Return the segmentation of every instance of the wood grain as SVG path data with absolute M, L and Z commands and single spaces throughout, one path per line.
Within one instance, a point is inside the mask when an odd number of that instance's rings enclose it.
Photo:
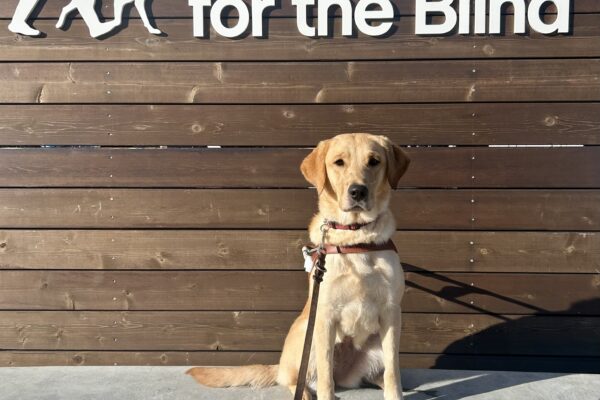
M 500 230 L 509 229 L 515 225 L 524 226 L 542 226 L 547 230 L 567 230 L 572 229 L 577 230 L 574 225 L 592 227 L 597 223 L 598 219 L 592 216 L 600 203 L 600 199 L 594 197 L 593 192 L 577 191 L 573 192 L 567 191 L 562 192 L 538 191 L 534 193 L 522 191 L 506 191 L 502 192 L 482 191 L 474 194 L 474 203 L 472 211 L 473 217 L 473 228 L 493 227 Z M 566 207 L 576 211 L 577 216 L 569 212 Z M 530 202 L 533 196 L 537 200 Z
M 45 228 L 126 228 L 295 229 L 304 229 L 316 208 L 316 193 L 312 190 L 255 190 L 109 189 L 0 189 L 0 228 L 20 228 L 24 229 Z M 468 229 L 483 230 L 557 230 L 596 231 L 600 229 L 600 191 L 591 190 L 400 190 L 394 196 L 391 204 L 399 229 L 456 230 Z
M 231 148 L 221 149 L 188 149 L 172 148 L 164 149 L 86 148 L 82 149 L 64 148 L 19 148 L 15 149 L 0 149 L 0 187 L 157 187 L 304 188 L 309 185 L 301 174 L 298 166 L 310 150 L 285 148 L 265 149 Z M 406 149 L 412 165 L 399 183 L 400 187 L 445 188 L 465 187 L 486 188 L 600 188 L 600 147 L 568 148 L 442 148 L 421 147 Z
M 526 104 L 480 103 L 464 104 L 315 105 L 79 105 L 0 105 L 0 146 L 67 145 L 138 146 L 311 146 L 338 133 L 351 132 L 368 132 L 386 135 L 396 143 L 406 145 L 482 145 L 525 144 L 538 145 L 561 144 L 600 144 L 600 103 L 530 103 Z
M 304 231 L 246 231 L 144 230 L 140 231 L 72 230 L 46 230 L 36 231 L 6 230 L 0 232 L 0 269 L 153 269 L 157 270 L 174 269 L 283 269 L 297 270 L 300 266 L 301 248 L 308 240 Z
M 438 38 L 415 35 L 415 21 L 413 17 L 403 17 L 396 21 L 391 35 L 384 38 L 372 37 L 358 33 L 354 38 L 341 37 L 339 19 L 335 24 L 335 36 L 324 39 L 316 39 L 300 35 L 294 19 L 267 19 L 263 23 L 268 32 L 267 38 L 257 38 L 250 35 L 234 40 L 219 36 L 212 28 L 206 39 L 194 38 L 192 34 L 192 19 L 162 19 L 156 22 L 169 36 L 152 36 L 139 21 L 132 21 L 127 28 L 102 41 L 101 45 L 90 36 L 83 20 L 75 20 L 66 32 L 54 28 L 55 20 L 36 21 L 35 26 L 48 35 L 44 40 L 33 38 L 15 39 L 16 35 L 7 30 L 8 20 L 0 21 L 0 61 L 95 61 L 100 60 L 143 61 L 173 61 L 280 60 L 342 60 L 470 58 L 494 58 L 583 57 L 600 56 L 600 14 L 574 15 L 571 35 L 548 36 L 533 32 L 525 36 L 512 34 L 491 36 L 479 35 L 454 35 Z M 506 19 L 506 26 L 513 26 L 512 19 L 509 15 Z
M 35 231 L 11 229 L 0 231 L 0 269 L 11 269 L 168 270 L 207 270 L 298 270 L 301 266 L 300 248 L 309 241 L 304 231 L 222 230 L 44 230 Z M 596 233 L 568 232 L 494 232 L 418 231 L 398 231 L 394 237 L 405 270 L 436 272 L 594 273 L 600 268 L 600 236 Z
M 6 350 L 27 350 L 48 349 L 59 350 L 196 351 L 200 350 L 249 351 L 279 351 L 290 325 L 297 314 L 296 312 L 137 312 L 91 311 L 79 312 L 45 311 L 41 312 L 3 311 L 0 315 L 0 347 Z M 599 318 L 567 316 L 493 316 L 477 314 L 417 314 L 405 313 L 401 352 L 422 353 L 530 355 L 565 356 L 599 356 L 600 352 L 598 333 Z M 563 346 L 568 339 L 570 346 Z
M 75 310 L 294 310 L 300 310 L 306 297 L 306 284 L 309 278 L 301 271 L 281 272 L 277 271 L 261 272 L 220 271 L 216 272 L 207 271 L 201 272 L 155 272 L 147 271 L 129 272 L 35 271 L 1 271 L 0 276 L 0 301 L 2 309 Z
M 295 25 L 295 9 L 287 0 L 267 15 L 268 40 L 246 36 L 235 41 L 211 33 L 208 41 L 192 37 L 191 7 L 184 1 L 154 0 L 149 8 L 164 36 L 149 35 L 134 8 L 127 9 L 125 29 L 100 41 L 90 38 L 83 21 L 76 14 L 63 32 L 52 25 L 67 0 L 41 2 L 30 21 L 47 35 L 40 39 L 14 35 L 6 29 L 18 0 L 0 1 L 0 350 L 0 365 L 167 365 L 276 363 L 287 330 L 306 299 L 307 277 L 300 267 L 300 248 L 306 241 L 305 226 L 316 209 L 316 195 L 297 171 L 300 161 L 317 142 L 338 133 L 363 131 L 386 135 L 408 148 L 413 164 L 391 202 L 399 230 L 394 237 L 407 273 L 402 350 L 402 367 L 579 372 L 600 372 L 600 235 L 600 94 L 600 1 L 575 0 L 569 35 L 457 35 L 430 37 L 414 35 L 414 1 L 395 0 L 394 31 L 386 38 L 340 37 L 340 18 L 334 18 L 334 37 L 319 40 L 301 36 Z M 567 148 L 482 148 L 487 145 L 592 145 Z M 108 1 L 100 7 L 105 17 L 114 14 Z M 510 27 L 512 9 L 503 20 Z
M 189 351 L 177 352 L 167 351 L 163 352 L 117 351 L 78 351 L 72 352 L 47 350 L 43 351 L 6 351 L 0 350 L 0 366 L 12 367 L 17 366 L 44 366 L 48 365 L 57 366 L 137 366 L 141 365 L 152 366 L 162 365 L 166 366 L 199 365 L 225 366 L 255 364 L 275 364 L 279 362 L 280 352 L 248 351 Z
M 300 311 L 306 301 L 308 279 L 304 271 L 207 271 L 165 272 L 135 271 L 0 271 L 0 310 L 121 310 L 262 311 Z M 507 314 L 600 315 L 600 310 L 590 303 L 572 310 L 570 305 L 600 298 L 600 281 L 596 274 L 493 274 L 471 273 L 412 273 L 407 273 L 407 287 L 403 303 L 403 311 L 414 313 L 468 313 Z
M 550 60 L 503 60 L 445 61 L 301 62 L 263 63 L 259 62 L 113 63 L 0 63 L 0 83 L 5 89 L 0 94 L 0 103 L 288 103 L 377 103 L 402 102 L 591 101 L 600 101 L 600 59 L 554 59 Z
M 173 17 L 184 18 L 190 18 L 192 15 L 192 8 L 185 2 L 175 2 L 167 0 L 154 0 L 151 7 L 152 15 L 157 18 Z M 43 18 L 58 18 L 61 10 L 68 2 L 67 0 L 56 0 L 51 2 L 47 2 L 41 7 L 37 7 L 34 15 Z M 600 12 L 600 7 L 595 0 L 577 0 L 572 3 L 573 12 L 578 13 L 585 13 Z M 276 16 L 285 16 L 292 17 L 296 16 L 295 9 L 289 0 L 284 0 L 280 2 L 279 7 L 272 10 L 271 15 Z M 399 0 L 392 0 L 396 13 L 403 15 L 410 15 L 414 14 L 414 2 Z M 0 6 L 0 18 L 11 18 L 18 0 L 5 0 Z M 111 2 L 105 2 L 101 8 L 102 15 L 110 18 L 113 14 L 113 7 Z M 125 14 L 124 17 L 138 18 L 139 14 L 134 7 L 129 10 L 130 15 Z M 544 12 L 552 13 L 556 11 L 554 7 L 550 6 Z M 506 7 L 508 8 L 504 11 L 508 13 L 512 12 L 512 7 Z M 337 14 L 340 10 L 332 10 Z

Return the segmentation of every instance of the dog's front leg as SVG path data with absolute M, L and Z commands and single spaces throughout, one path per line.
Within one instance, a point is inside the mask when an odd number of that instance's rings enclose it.
M 401 324 L 401 315 L 400 310 L 394 308 L 384 312 L 381 318 L 380 336 L 382 344 L 384 371 L 383 379 L 384 387 L 384 400 L 403 400 L 402 388 L 399 365 L 399 351 Z
M 335 337 L 335 330 L 334 323 L 330 317 L 331 313 L 318 310 L 315 325 L 315 344 L 317 375 L 317 396 L 319 400 L 335 400 L 334 392 L 333 369 L 333 353 Z

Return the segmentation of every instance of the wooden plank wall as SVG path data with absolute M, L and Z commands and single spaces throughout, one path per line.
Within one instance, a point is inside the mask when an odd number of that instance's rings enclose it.
M 33 24 L 47 34 L 45 38 L 16 37 L 5 28 L 18 0 L 0 2 L 0 365 L 126 365 L 237 364 L 276 361 L 288 326 L 304 302 L 306 286 L 299 250 L 307 238 L 303 230 L 315 208 L 315 193 L 298 173 L 299 162 L 318 141 L 341 132 L 364 131 L 387 135 L 406 148 L 414 162 L 392 201 L 399 228 L 395 238 L 408 275 L 402 346 L 402 367 L 419 367 L 600 372 L 600 9 L 598 0 L 575 0 L 571 35 L 529 35 L 415 37 L 413 1 L 397 1 L 396 31 L 388 37 L 309 39 L 298 34 L 288 0 L 268 18 L 269 39 L 192 38 L 191 10 L 184 1 L 155 0 L 152 5 L 157 25 L 168 34 L 161 37 L 148 35 L 134 10 L 125 30 L 102 40 L 89 39 L 84 23 L 76 18 L 65 32 L 52 27 L 65 0 L 47 2 Z M 570 145 L 566 147 L 507 147 L 502 145 Z

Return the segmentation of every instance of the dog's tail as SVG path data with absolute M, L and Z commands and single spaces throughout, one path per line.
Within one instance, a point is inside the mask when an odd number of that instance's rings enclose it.
M 278 365 L 248 365 L 250 366 L 232 367 L 197 367 L 189 369 L 186 374 L 190 375 L 198 382 L 203 385 L 211 387 L 224 387 L 241 386 L 266 387 L 275 385 L 278 371 Z

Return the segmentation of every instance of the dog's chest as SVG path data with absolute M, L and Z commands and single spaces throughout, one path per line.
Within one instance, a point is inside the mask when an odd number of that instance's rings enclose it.
M 396 254 L 388 251 L 365 253 L 328 257 L 326 266 L 327 270 L 323 284 L 323 298 L 329 312 L 337 323 L 337 341 L 341 341 L 345 336 L 352 337 L 356 347 L 361 347 L 370 335 L 378 333 L 380 326 L 380 315 L 383 308 L 399 306 L 404 281 L 402 271 Z

